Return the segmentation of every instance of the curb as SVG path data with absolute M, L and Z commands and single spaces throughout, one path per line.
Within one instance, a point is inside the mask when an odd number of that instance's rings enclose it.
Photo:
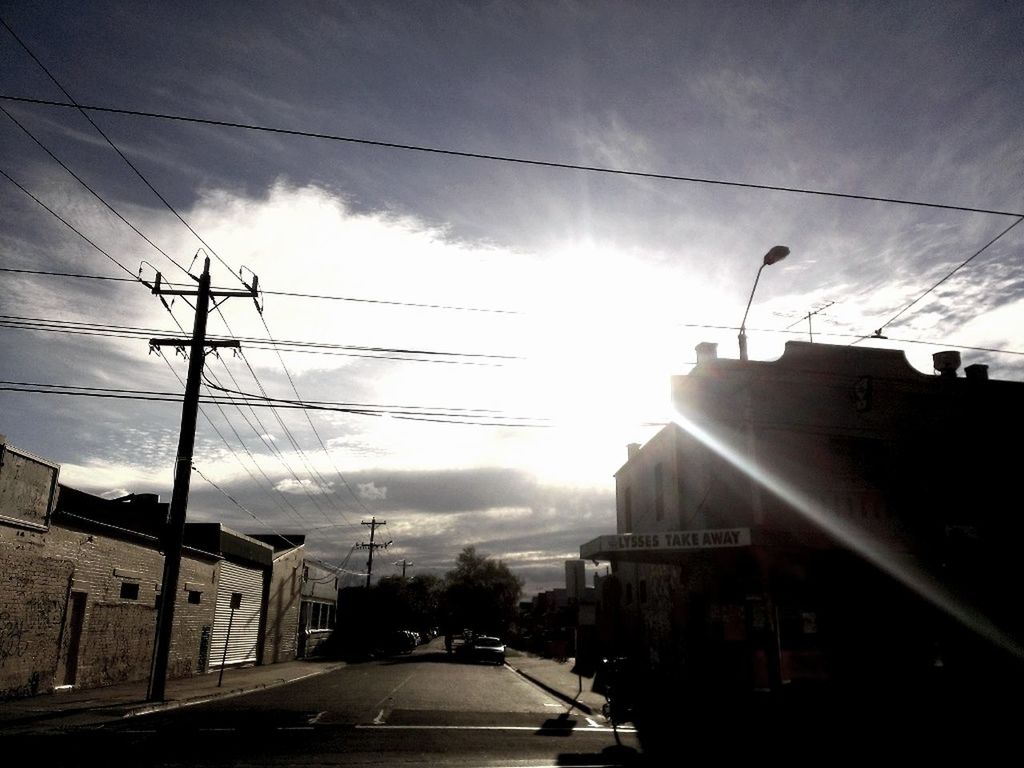
M 120 715 L 123 719 L 198 705 L 212 701 L 232 698 L 259 691 L 272 689 L 331 672 L 348 665 L 344 662 L 339 662 L 328 669 L 316 670 L 295 678 L 282 678 L 245 687 L 230 689 L 222 693 L 214 693 L 134 707 L 126 707 L 124 712 Z
M 590 706 L 581 702 L 561 691 L 547 684 L 530 674 L 516 667 L 509 665 L 509 667 L 518 674 L 544 690 L 587 715 L 593 715 L 594 711 Z

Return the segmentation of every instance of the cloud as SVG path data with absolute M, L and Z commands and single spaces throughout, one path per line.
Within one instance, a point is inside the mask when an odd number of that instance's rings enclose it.
M 383 486 L 378 488 L 372 480 L 371 482 L 358 484 L 358 491 L 359 497 L 365 500 L 382 500 L 387 498 L 387 487 Z
M 334 483 L 321 484 L 309 479 L 296 480 L 291 478 L 287 478 L 277 482 L 274 486 L 274 490 L 284 493 L 290 494 L 323 495 L 331 493 L 331 488 Z

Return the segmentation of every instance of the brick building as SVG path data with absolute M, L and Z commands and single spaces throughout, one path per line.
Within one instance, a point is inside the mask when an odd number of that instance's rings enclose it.
M 169 509 L 155 494 L 134 494 L 112 501 L 58 484 L 59 466 L 8 444 L 0 436 L 0 698 L 44 692 L 67 686 L 86 688 L 149 678 L 164 560 L 160 539 Z M 168 668 L 170 678 L 199 674 L 225 666 L 283 661 L 296 658 L 303 566 L 303 546 L 281 548 L 215 524 L 190 523 L 186 527 Z
M 0 696 L 32 694 L 64 686 L 91 687 L 144 679 L 150 674 L 157 601 L 164 563 L 156 535 L 168 509 L 154 496 L 144 495 L 108 500 L 58 485 L 58 466 L 5 443 L 0 450 L 0 673 Z M 181 677 L 205 671 L 205 647 L 212 624 L 216 557 L 192 550 L 183 553 L 182 588 L 177 605 L 169 674 Z
M 962 690 L 1016 677 L 1024 638 L 1024 615 L 1018 606 L 1022 576 L 1016 564 L 1024 523 L 1006 502 L 1016 496 L 1018 454 L 1013 449 L 1024 426 L 1024 383 L 989 380 L 984 366 L 969 366 L 961 377 L 957 353 L 936 354 L 937 376 L 916 372 L 899 351 L 790 342 L 780 360 L 768 362 L 718 359 L 713 345 L 698 346 L 698 364 L 689 375 L 672 378 L 672 396 L 679 417 L 643 446 L 630 445 L 626 464 L 616 473 L 617 531 L 581 545 L 581 558 L 612 563 L 612 576 L 602 580 L 601 631 L 605 654 L 622 654 L 689 690 L 714 694 L 799 687 L 893 691 Z

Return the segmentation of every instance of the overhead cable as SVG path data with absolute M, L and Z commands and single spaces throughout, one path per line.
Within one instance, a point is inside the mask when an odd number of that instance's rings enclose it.
M 1024 213 L 961 205 L 945 204 L 883 196 L 839 192 L 806 188 L 745 182 L 713 178 L 631 170 L 466 151 L 345 136 L 341 135 L 179 115 L 65 102 L 0 94 L 0 99 L 11 101 L 162 120 L 190 123 L 325 140 L 392 149 L 514 164 L 612 175 L 766 191 L 883 203 L 935 209 L 1018 217 Z

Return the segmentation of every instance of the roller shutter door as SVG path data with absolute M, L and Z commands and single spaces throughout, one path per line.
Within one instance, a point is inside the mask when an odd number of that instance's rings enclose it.
M 263 570 L 250 568 L 223 560 L 220 565 L 220 573 L 217 590 L 217 599 L 209 662 L 210 669 L 219 668 L 223 662 L 225 666 L 256 662 L 263 588 Z M 238 606 L 232 613 L 232 599 L 234 595 Z M 229 642 L 225 658 L 225 642 Z M 227 636 L 230 623 L 230 638 Z

